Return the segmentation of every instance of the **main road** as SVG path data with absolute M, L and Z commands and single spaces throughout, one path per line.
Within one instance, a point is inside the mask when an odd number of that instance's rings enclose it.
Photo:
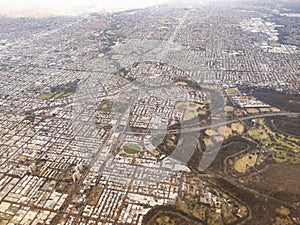
M 255 115 L 251 115 L 237 118 L 225 121 L 223 121 L 219 123 L 212 124 L 204 126 L 199 126 L 199 125 L 191 127 L 186 127 L 182 129 L 178 129 L 168 130 L 167 132 L 164 130 L 152 130 L 152 133 L 157 134 L 172 134 L 183 133 L 187 133 L 195 131 L 199 131 L 217 127 L 224 126 L 231 123 L 243 121 L 253 119 L 269 117 L 280 116 L 300 116 L 300 113 L 286 112 L 280 112 L 278 113 L 268 113 Z M 148 133 L 147 132 L 146 130 L 145 133 L 139 132 L 126 132 L 126 134 L 131 134 L 135 135 Z

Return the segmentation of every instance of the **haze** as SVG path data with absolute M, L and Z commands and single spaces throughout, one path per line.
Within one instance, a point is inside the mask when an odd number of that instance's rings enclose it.
M 130 0 L 41 0 L 9 0 L 7 1 L 0 1 L 0 14 L 4 15 L 15 16 L 37 16 L 53 14 L 75 14 L 88 12 L 103 11 L 116 11 L 120 10 L 142 8 L 156 5 L 165 3 L 171 0 L 138 0 L 134 1 Z

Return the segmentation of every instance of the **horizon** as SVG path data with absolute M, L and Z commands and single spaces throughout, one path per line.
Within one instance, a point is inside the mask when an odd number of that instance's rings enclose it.
M 98 12 L 109 12 L 143 8 L 169 3 L 172 1 L 170 0 L 146 0 L 134 1 L 126 0 L 122 1 L 116 0 L 86 0 L 88 1 L 80 0 L 48 0 L 44 1 L 34 0 L 27 0 L 23 1 L 19 0 L 12 0 L 10 1 L 0 2 L 0 15 L 16 17 L 28 16 L 33 17 L 38 16 L 61 15 L 75 15 L 87 13 Z
M 141 0 L 137 1 L 127 0 L 119 1 L 121 0 L 86 0 L 88 1 L 80 0 L 46 0 L 42 1 L 36 0 L 11 0 L 3 2 L 5 1 L 0 2 L 0 16 L 11 17 L 37 17 L 60 16 L 76 16 L 91 13 L 114 12 L 130 10 L 136 9 L 140 9 L 162 5 L 167 4 L 172 4 L 176 6 L 183 5 L 190 5 L 208 3 L 210 4 L 215 3 L 233 3 L 242 2 L 246 0 L 176 0 Z

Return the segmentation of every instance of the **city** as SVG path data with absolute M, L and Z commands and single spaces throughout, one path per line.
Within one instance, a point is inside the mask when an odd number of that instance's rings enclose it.
M 300 95 L 300 54 L 299 29 L 300 11 L 282 1 L 270 3 L 249 0 L 246 4 L 207 3 L 183 6 L 167 5 L 109 13 L 93 13 L 75 16 L 58 16 L 39 18 L 22 17 L 18 18 L 0 17 L 0 202 L 0 224 L 61 224 L 250 224 L 300 224 L 299 202 L 300 136 L 299 131 Z

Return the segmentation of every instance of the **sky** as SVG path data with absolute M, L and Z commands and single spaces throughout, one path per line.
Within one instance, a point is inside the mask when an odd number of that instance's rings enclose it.
M 110 11 L 114 11 L 127 9 L 131 9 L 142 8 L 166 3 L 172 0 L 0 0 L 0 14 L 12 15 L 17 16 L 29 16 L 53 14 L 53 15 L 58 14 L 75 14 L 89 12 Z

